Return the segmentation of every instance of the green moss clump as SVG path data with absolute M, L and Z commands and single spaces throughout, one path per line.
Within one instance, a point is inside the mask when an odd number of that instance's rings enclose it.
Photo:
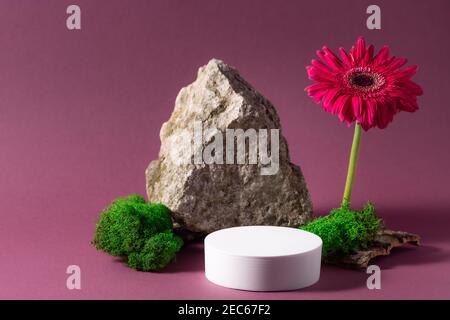
M 321 237 L 323 243 L 322 252 L 323 256 L 352 253 L 357 250 L 366 248 L 369 242 L 382 227 L 382 220 L 377 217 L 373 204 L 369 203 L 361 210 L 357 211 L 350 210 L 349 206 L 345 206 L 332 210 L 329 215 L 318 218 L 306 225 L 300 227 L 300 229 L 311 232 Z
M 128 257 L 129 266 L 139 270 L 144 270 L 144 265 L 146 271 L 163 269 L 174 258 L 175 253 L 179 251 L 182 245 L 182 240 L 172 234 L 173 230 L 169 209 L 165 206 L 161 204 L 147 204 L 142 196 L 135 195 L 124 198 L 118 198 L 106 209 L 101 214 L 97 223 L 95 236 L 93 243 L 97 249 L 102 250 L 114 256 Z M 145 257 L 149 257 L 154 249 L 155 251 L 151 262 L 144 263 Z M 134 257 L 139 254 L 141 263 L 137 264 L 135 258 L 129 259 L 131 255 Z M 160 263 L 154 260 L 160 258 Z M 154 245 L 157 241 L 158 246 Z
M 171 233 L 160 233 L 147 240 L 142 250 L 138 252 L 131 253 L 128 257 L 128 265 L 132 268 L 144 271 L 159 270 L 163 268 L 172 261 L 176 254 L 181 248 L 183 244 L 182 240 Z

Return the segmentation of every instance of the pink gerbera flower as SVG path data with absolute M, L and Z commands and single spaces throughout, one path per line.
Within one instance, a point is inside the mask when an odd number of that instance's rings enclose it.
M 364 40 L 361 36 L 357 41 L 356 47 L 352 47 L 348 54 L 343 48 L 339 49 L 342 59 L 326 47 L 316 53 L 321 60 L 312 59 L 312 66 L 307 67 L 308 75 L 310 79 L 317 82 L 305 89 L 308 93 L 317 103 L 321 103 L 324 110 L 338 116 L 341 121 L 346 121 L 349 125 L 355 121 L 365 130 L 374 127 L 385 128 L 393 119 L 394 115 L 400 111 L 414 112 L 418 110 L 417 97 L 423 94 L 421 87 L 410 80 L 417 70 L 417 66 L 411 66 L 401 69 L 408 61 L 403 58 L 397 58 L 389 55 L 389 48 L 385 45 L 375 57 L 373 45 L 366 48 Z

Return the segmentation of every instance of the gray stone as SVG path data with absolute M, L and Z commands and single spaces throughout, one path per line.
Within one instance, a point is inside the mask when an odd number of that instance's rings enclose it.
M 273 129 L 281 129 L 279 117 L 273 105 L 240 76 L 235 69 L 216 59 L 212 59 L 207 65 L 200 68 L 196 81 L 181 90 L 178 94 L 173 112 L 169 120 L 163 124 L 160 132 L 161 146 L 158 159 L 151 162 L 146 171 L 146 185 L 149 201 L 163 203 L 172 210 L 175 223 L 181 228 L 193 232 L 204 234 L 228 227 L 244 225 L 274 225 L 295 227 L 310 221 L 312 216 L 312 205 L 303 175 L 299 167 L 290 162 L 287 141 L 279 131 L 279 168 L 276 174 L 262 175 L 262 169 L 268 166 L 260 163 L 249 165 L 249 140 L 245 149 L 246 164 L 209 164 L 199 163 L 196 157 L 209 144 L 216 141 L 218 132 L 225 138 L 227 129 L 254 129 L 258 132 L 262 129 Z M 193 131 L 196 124 L 200 124 L 205 135 L 202 145 L 192 143 Z M 224 141 L 223 157 L 220 152 L 212 154 L 226 160 L 226 150 Z M 269 155 L 273 147 L 269 138 L 268 147 Z

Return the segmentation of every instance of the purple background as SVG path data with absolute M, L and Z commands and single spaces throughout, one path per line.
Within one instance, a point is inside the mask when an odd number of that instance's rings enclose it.
M 82 31 L 67 31 L 65 8 L 74 1 L 1 0 L 0 10 L 0 298 L 241 298 L 245 299 L 374 298 L 450 298 L 450 251 L 449 215 L 450 109 L 448 101 L 450 73 L 448 26 L 449 1 L 375 1 L 382 9 L 382 30 L 368 31 L 365 26 L 366 8 L 373 1 L 166 1 L 76 0 L 82 11 Z M 316 49 L 326 44 L 333 49 L 351 46 L 360 34 L 377 47 L 388 43 L 395 55 L 406 57 L 421 68 L 414 80 L 423 86 L 426 95 L 419 98 L 420 110 L 415 114 L 400 113 L 386 130 L 373 129 L 362 136 L 361 155 L 354 188 L 354 203 L 356 207 L 368 200 L 373 200 L 390 227 L 418 233 L 423 236 L 423 246 L 397 249 L 393 255 L 375 260 L 382 269 L 382 290 L 367 290 L 365 273 L 324 266 L 320 283 L 303 291 L 272 293 L 241 292 L 218 287 L 208 282 L 203 276 L 203 254 L 201 244 L 190 244 L 164 273 L 142 273 L 131 270 L 118 260 L 96 250 L 90 245 L 98 213 L 115 197 L 132 193 L 145 193 L 144 171 L 150 160 L 158 157 L 160 125 L 170 116 L 178 90 L 195 79 L 197 68 L 213 57 L 220 58 L 239 69 L 244 77 L 273 102 L 278 109 L 294 162 L 300 164 L 306 177 L 317 214 L 322 214 L 340 203 L 353 131 L 333 117 L 325 113 L 302 91 L 309 83 L 305 70 Z M 67 291 L 65 268 L 71 264 L 80 265 L 82 272 L 82 290 Z

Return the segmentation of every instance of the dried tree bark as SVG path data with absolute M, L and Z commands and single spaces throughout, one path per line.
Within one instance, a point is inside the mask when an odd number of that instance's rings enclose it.
M 408 243 L 415 245 L 420 245 L 420 236 L 415 234 L 399 231 L 395 231 L 384 229 L 377 234 L 374 239 L 369 245 L 367 249 L 359 250 L 354 254 L 332 256 L 322 259 L 326 263 L 358 269 L 367 267 L 372 259 L 378 256 L 389 255 L 392 249 L 393 248 L 401 246 Z

